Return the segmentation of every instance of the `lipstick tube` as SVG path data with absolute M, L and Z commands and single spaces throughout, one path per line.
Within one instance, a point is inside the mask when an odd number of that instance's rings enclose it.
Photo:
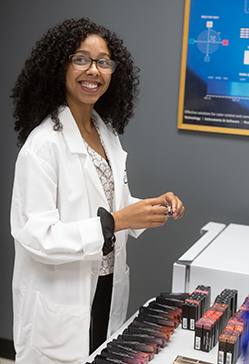
M 152 336 L 161 340 L 162 342 L 161 347 L 165 347 L 167 344 L 167 336 L 163 333 L 161 333 L 155 330 L 144 327 L 140 327 L 130 324 L 127 329 L 129 333 L 135 333 L 146 334 Z
M 144 344 L 142 344 L 136 341 L 129 341 L 123 340 L 121 336 L 119 334 L 118 338 L 113 340 L 113 342 L 118 342 L 118 343 L 131 348 L 138 352 L 138 353 L 144 357 L 148 357 L 150 361 L 154 356 L 154 348 L 151 346 Z
M 146 343 L 150 345 L 155 344 L 160 348 L 161 347 L 165 347 L 166 345 L 166 340 L 161 338 L 155 337 L 154 335 L 147 333 L 141 332 L 135 332 L 140 330 L 134 330 L 131 328 L 126 328 L 128 329 L 124 330 L 123 335 L 128 335 L 133 338 L 137 339 L 139 342 Z
M 101 351 L 101 355 L 109 359 L 115 359 L 120 360 L 126 363 L 133 364 L 144 364 L 144 362 L 138 358 L 136 358 L 130 355 L 124 353 L 118 352 L 117 348 L 116 347 L 116 351 L 114 351 L 106 348 Z
M 101 355 L 97 355 L 94 359 L 94 364 L 109 364 L 113 363 L 120 364 L 126 364 L 126 363 L 120 360 L 112 358 L 107 358 Z
M 126 330 L 125 330 L 122 335 L 120 335 L 123 340 L 126 341 L 136 342 L 142 344 L 147 345 L 152 348 L 155 354 L 159 354 L 158 353 L 160 349 L 160 345 L 155 341 L 157 340 L 152 338 L 147 335 L 139 334 L 134 334 L 126 332 Z
M 150 322 L 141 320 L 136 318 L 133 322 L 132 325 L 134 325 L 140 327 L 146 327 L 150 329 L 152 328 L 152 329 L 157 331 L 166 335 L 167 342 L 168 341 L 169 341 L 171 336 L 174 332 L 174 330 L 173 328 L 169 328 L 169 329 L 157 324 Z
M 152 315 L 160 317 L 160 318 L 174 322 L 174 326 L 175 328 L 179 326 L 179 320 L 174 318 L 173 316 L 162 310 L 157 309 L 149 307 L 146 307 L 142 306 L 141 308 L 140 306 L 139 312 L 143 315 Z
M 180 320 L 180 312 L 176 310 L 175 309 L 174 307 L 166 305 L 164 305 L 155 301 L 154 301 L 149 304 L 149 307 L 157 309 L 164 311 L 173 316 L 177 319 Z
M 108 350 L 117 351 L 121 353 L 127 354 L 132 356 L 144 362 L 144 364 L 147 364 L 149 360 L 149 354 L 145 353 L 142 353 L 135 350 L 130 347 L 124 345 L 119 343 L 119 342 L 112 341 L 112 342 L 107 343 L 107 348 Z
M 170 327 L 175 328 L 175 323 L 172 321 L 164 319 L 163 320 L 160 316 L 151 314 L 143 314 L 139 313 L 138 318 L 145 320 L 161 325 L 165 327 Z

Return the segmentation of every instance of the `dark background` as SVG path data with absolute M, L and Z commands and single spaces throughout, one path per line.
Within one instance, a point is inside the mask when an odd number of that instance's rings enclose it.
M 16 146 L 17 136 L 13 130 L 12 105 L 9 95 L 17 77 L 36 40 L 50 27 L 66 18 L 86 16 L 116 32 L 124 41 L 141 70 L 141 86 L 140 99 L 135 116 L 128 127 L 122 141 L 125 150 L 129 153 L 128 162 L 128 171 L 130 187 L 133 195 L 141 198 L 157 196 L 172 189 L 184 202 L 186 209 L 185 217 L 177 222 L 170 220 L 161 228 L 148 230 L 137 240 L 130 238 L 128 246 L 128 263 L 131 269 L 131 292 L 128 316 L 134 313 L 140 305 L 161 292 L 171 290 L 172 265 L 200 236 L 200 229 L 208 222 L 232 223 L 248 224 L 249 193 L 248 137 L 199 132 L 181 131 L 177 130 L 177 117 L 184 7 L 184 0 L 48 0 L 37 1 L 31 0 L 5 0 L 0 3 L 1 72 L 1 205 L 0 280 L 1 297 L 0 304 L 0 338 L 12 340 L 12 313 L 11 284 L 14 256 L 13 241 L 10 235 L 9 220 L 9 212 L 15 159 L 18 151 Z

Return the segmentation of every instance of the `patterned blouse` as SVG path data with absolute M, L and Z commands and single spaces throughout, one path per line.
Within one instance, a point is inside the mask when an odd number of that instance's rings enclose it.
M 107 160 L 105 159 L 89 146 L 85 140 L 83 139 L 85 143 L 87 151 L 90 156 L 98 174 L 100 180 L 106 197 L 108 202 L 109 208 L 109 212 L 113 212 L 114 187 L 114 182 L 113 175 L 111 167 L 109 163 L 109 159 L 101 136 L 98 127 L 95 122 L 94 125 L 99 135 L 101 142 L 106 154 Z M 100 271 L 99 275 L 104 276 L 113 273 L 114 269 L 114 250 L 102 258 L 101 264 Z

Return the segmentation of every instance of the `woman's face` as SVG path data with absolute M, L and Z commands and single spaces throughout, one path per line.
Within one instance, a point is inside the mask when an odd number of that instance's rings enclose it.
M 92 62 L 91 66 L 86 70 L 75 70 L 70 62 L 67 67 L 66 74 L 66 100 L 69 106 L 71 107 L 75 106 L 80 107 L 87 105 L 93 106 L 97 101 L 107 90 L 110 84 L 111 78 L 111 74 L 104 74 L 99 71 L 96 62 Z M 81 54 L 96 59 L 110 59 L 111 55 L 106 43 L 100 36 L 92 34 L 94 35 L 88 35 L 86 39 L 82 42 L 76 52 L 81 51 Z

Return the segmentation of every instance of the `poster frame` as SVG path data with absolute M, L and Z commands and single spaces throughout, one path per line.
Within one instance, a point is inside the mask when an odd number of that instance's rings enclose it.
M 249 129 L 244 129 L 232 127 L 232 128 L 228 127 L 208 126 L 208 125 L 185 123 L 183 122 L 184 110 L 184 103 L 186 88 L 185 90 L 186 84 L 187 58 L 188 50 L 189 32 L 190 18 L 191 4 L 191 0 L 185 0 L 184 21 L 183 33 L 182 50 L 180 77 L 179 93 L 178 110 L 177 128 L 182 130 L 199 131 L 203 132 L 220 133 L 227 134 L 242 135 L 249 136 Z

